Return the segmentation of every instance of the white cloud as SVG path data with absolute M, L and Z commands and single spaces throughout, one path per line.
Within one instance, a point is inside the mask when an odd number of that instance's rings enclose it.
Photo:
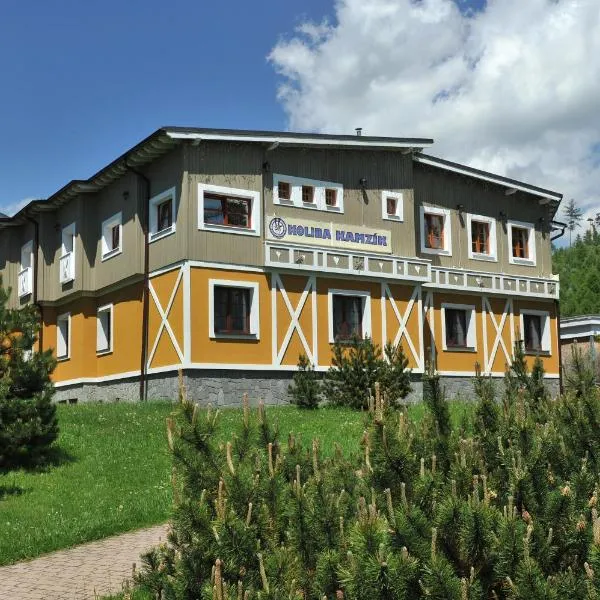
M 15 202 L 7 204 L 0 206 L 0 211 L 9 216 L 13 216 L 20 210 L 36 198 L 31 197 L 27 197 Z
M 469 16 L 460 11 L 453 0 L 337 0 L 335 7 L 336 23 L 305 23 L 290 37 L 279 41 L 268 57 L 282 79 L 277 95 L 287 112 L 291 129 L 349 133 L 361 125 L 364 134 L 406 137 L 417 136 L 434 137 L 433 154 L 560 191 L 567 199 L 573 197 L 589 214 L 600 210 L 600 5 L 597 0 L 489 0 L 484 10 Z

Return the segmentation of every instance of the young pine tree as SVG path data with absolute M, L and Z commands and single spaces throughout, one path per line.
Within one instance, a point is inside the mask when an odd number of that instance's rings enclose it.
M 54 390 L 49 377 L 55 366 L 51 349 L 41 353 L 32 351 L 32 347 L 36 341 L 39 328 L 39 316 L 36 308 L 31 304 L 19 309 L 6 308 L 11 290 L 2 288 L 0 280 L 0 470 L 6 470 L 27 463 L 34 462 L 45 453 L 58 436 L 58 428 L 55 405 L 51 403 Z
M 321 394 L 321 382 L 313 366 L 308 359 L 306 355 L 301 354 L 298 361 L 298 370 L 293 377 L 293 383 L 289 386 L 288 390 L 292 398 L 292 402 L 301 408 L 307 408 L 311 409 L 318 408 Z

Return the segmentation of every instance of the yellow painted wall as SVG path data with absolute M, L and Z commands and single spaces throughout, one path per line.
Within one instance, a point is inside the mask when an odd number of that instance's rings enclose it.
M 191 268 L 190 278 L 191 284 L 191 360 L 196 363 L 251 364 L 271 365 L 271 350 L 272 346 L 271 333 L 270 283 L 267 275 L 262 273 L 238 272 L 217 269 Z M 209 339 L 209 279 L 217 279 L 250 282 L 259 282 L 259 306 L 260 338 L 256 340 L 222 339 Z
M 139 370 L 140 366 L 142 319 L 141 284 L 136 284 L 97 298 L 82 298 L 58 307 L 45 307 L 43 313 L 43 341 L 44 349 L 51 348 L 55 350 L 57 343 L 57 333 L 56 322 L 57 316 L 69 312 L 71 313 L 71 337 L 70 358 L 59 361 L 52 378 L 57 382 L 85 377 L 98 377 Z M 96 350 L 97 334 L 97 307 L 113 303 L 113 352 L 98 357 Z
M 418 369 L 422 350 L 420 344 L 419 293 L 415 294 L 412 309 L 408 310 L 416 286 L 368 280 L 316 277 L 312 274 L 272 274 L 190 267 L 190 305 L 191 363 L 227 366 L 231 364 L 264 365 L 268 370 L 273 358 L 272 312 L 276 310 L 276 354 L 281 354 L 281 366 L 295 366 L 301 353 L 306 353 L 297 329 L 293 333 L 286 348 L 282 346 L 292 320 L 281 286 L 285 290 L 292 312 L 297 310 L 308 283 L 315 283 L 318 364 L 323 367 L 330 364 L 328 293 L 331 289 L 369 292 L 371 299 L 371 335 L 379 346 L 396 338 L 400 324 L 398 316 L 406 320 L 406 331 L 400 338 L 411 369 Z M 90 377 L 101 377 L 140 370 L 142 323 L 142 284 L 135 284 L 97 298 L 83 298 L 60 306 L 44 308 L 44 348 L 56 347 L 56 316 L 66 312 L 71 312 L 71 358 L 58 363 L 53 379 L 59 381 Z M 547 374 L 558 374 L 558 345 L 555 307 L 553 302 L 488 297 L 484 312 L 481 295 L 443 292 L 432 290 L 433 308 L 422 322 L 423 355 L 427 363 L 431 358 L 431 332 L 429 320 L 433 319 L 436 366 L 440 372 L 474 372 L 476 362 L 485 370 L 484 334 L 486 334 L 488 354 L 494 349 L 496 334 L 494 323 L 500 324 L 503 312 L 510 311 L 500 332 L 508 353 L 512 356 L 513 340 L 519 339 L 520 309 L 546 310 L 550 313 L 552 349 L 551 354 L 542 357 Z M 209 334 L 209 279 L 258 283 L 260 339 L 210 339 Z M 445 303 L 476 306 L 476 352 L 443 351 L 441 304 Z M 184 303 L 185 277 L 177 269 L 151 278 L 151 284 L 162 310 L 166 310 L 174 292 L 174 300 L 167 319 L 180 352 L 184 352 Z M 171 337 L 163 326 L 159 337 L 162 319 L 154 299 L 150 296 L 148 353 L 156 346 L 149 368 L 180 365 L 181 360 Z M 113 352 L 99 357 L 96 352 L 97 307 L 113 303 Z M 315 344 L 313 337 L 313 300 L 311 288 L 297 319 L 311 353 Z M 509 360 L 499 344 L 490 370 L 495 373 L 503 373 Z M 273 305 L 272 278 L 278 284 Z M 417 356 L 413 355 L 407 336 L 409 336 Z M 424 289 L 422 302 L 431 290 Z M 531 365 L 535 357 L 528 357 Z

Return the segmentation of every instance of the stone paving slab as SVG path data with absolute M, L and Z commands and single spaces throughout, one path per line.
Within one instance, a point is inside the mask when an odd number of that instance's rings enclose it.
M 167 525 L 161 525 L 150 528 L 136 531 L 77 546 L 73 548 L 48 554 L 33 560 L 0 567 L 0 600 L 94 600 L 96 597 L 122 591 L 123 582 L 131 577 L 133 563 L 140 565 L 140 554 L 162 541 L 166 541 Z

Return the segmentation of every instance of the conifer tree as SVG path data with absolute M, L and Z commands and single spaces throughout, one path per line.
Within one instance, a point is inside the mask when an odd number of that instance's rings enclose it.
M 58 426 L 56 416 L 56 407 L 51 403 L 54 390 L 49 377 L 55 365 L 51 350 L 35 353 L 32 348 L 36 341 L 40 324 L 38 310 L 32 304 L 19 309 L 9 309 L 7 305 L 11 290 L 2 288 L 0 280 L 0 470 L 6 470 L 27 463 L 35 462 L 45 453 L 58 436 Z

